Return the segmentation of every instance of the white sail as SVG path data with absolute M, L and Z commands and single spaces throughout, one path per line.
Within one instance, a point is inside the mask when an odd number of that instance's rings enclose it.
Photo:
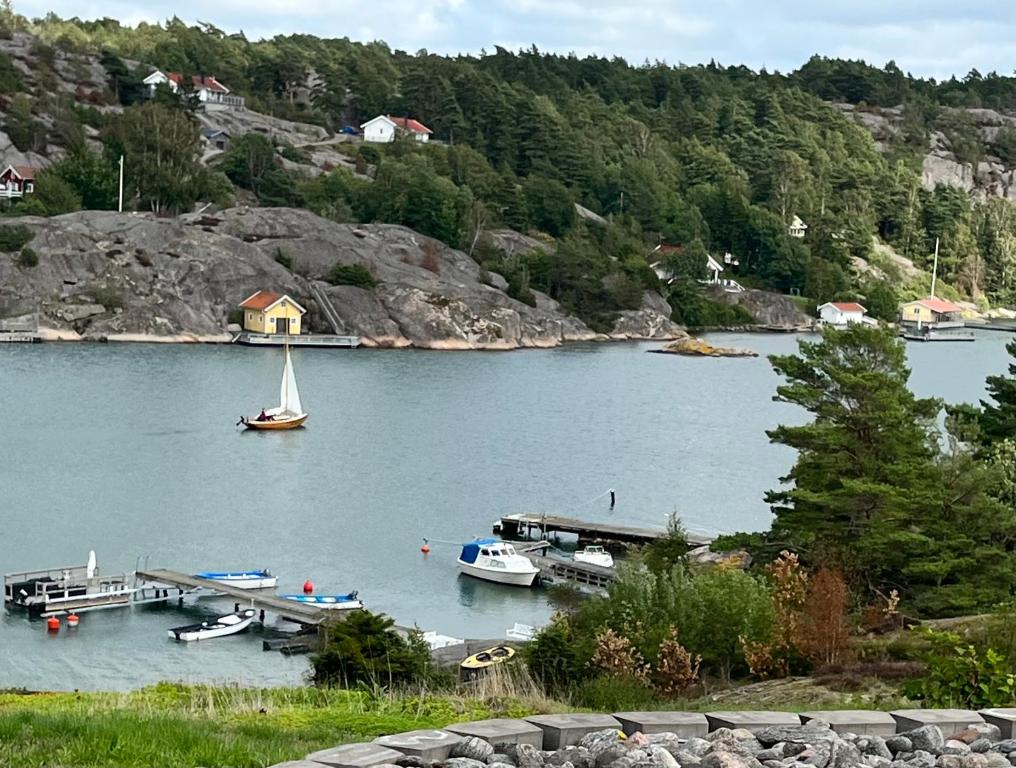
M 279 412 L 284 414 L 301 415 L 303 411 L 294 371 L 288 346 L 285 351 L 286 359 L 281 383 Z

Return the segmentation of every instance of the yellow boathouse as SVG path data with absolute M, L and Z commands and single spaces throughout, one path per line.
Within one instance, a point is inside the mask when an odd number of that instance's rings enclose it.
M 277 334 L 300 335 L 302 317 L 307 310 L 287 295 L 264 290 L 256 292 L 238 305 L 243 311 L 243 327 L 245 331 L 258 334 Z

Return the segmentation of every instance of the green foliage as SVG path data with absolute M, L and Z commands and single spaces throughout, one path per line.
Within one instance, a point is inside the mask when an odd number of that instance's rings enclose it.
M 1016 699 L 1016 676 L 1013 672 L 1010 659 L 994 649 L 963 643 L 957 634 L 924 630 L 933 648 L 926 657 L 927 673 L 923 678 L 908 683 L 905 689 L 909 696 L 922 699 L 929 707 L 952 707 L 975 710 L 990 707 L 1009 707 Z
M 0 94 L 9 95 L 24 90 L 24 87 L 20 71 L 14 65 L 10 57 L 5 53 L 0 56 Z
M 17 149 L 23 152 L 44 152 L 47 145 L 48 135 L 45 125 L 33 116 L 32 103 L 28 96 L 24 94 L 17 94 L 11 101 L 7 109 L 3 129 Z
M 755 320 L 747 310 L 737 304 L 729 304 L 709 298 L 704 287 L 696 281 L 687 278 L 674 280 L 667 288 L 666 297 L 672 308 L 671 316 L 674 321 L 690 328 L 730 327 L 756 324 Z
M 65 157 L 45 170 L 40 176 L 35 195 L 41 199 L 50 215 L 67 211 L 58 209 L 76 210 L 82 208 L 93 210 L 113 210 L 117 208 L 118 186 L 118 169 L 110 159 L 95 152 L 82 144 L 71 150 Z M 72 198 L 66 192 L 67 186 L 77 198 L 77 206 L 72 208 Z
M 329 273 L 329 281 L 334 285 L 350 285 L 367 289 L 373 289 L 377 284 L 377 280 L 367 267 L 360 264 L 349 265 L 337 263 Z
M 986 386 L 990 401 L 981 400 L 982 412 L 980 419 L 980 427 L 982 439 L 987 442 L 1001 441 L 1016 436 L 1016 338 L 1007 344 L 1006 349 L 1012 358 L 1008 367 L 1008 375 L 995 375 L 987 377 Z
M 656 574 L 669 572 L 674 566 L 687 564 L 687 554 L 689 549 L 687 532 L 679 516 L 674 512 L 668 517 L 666 535 L 651 542 L 644 550 L 643 559 L 647 567 Z
M 362 610 L 349 612 L 348 617 L 331 622 L 325 629 L 325 640 L 323 649 L 311 657 L 313 682 L 320 686 L 354 687 L 361 684 L 389 687 L 416 683 L 424 679 L 429 670 L 430 660 L 429 650 L 418 634 L 405 639 L 393 631 L 394 619 Z
M 863 302 L 869 316 L 887 322 L 895 322 L 898 316 L 900 301 L 895 291 L 890 284 L 884 281 L 877 281 L 868 285 L 865 290 L 865 296 Z
M 25 225 L 0 225 L 0 251 L 9 252 L 19 251 L 22 247 L 28 244 L 34 238 L 35 233 Z
M 576 647 L 572 623 L 566 616 L 558 614 L 537 635 L 534 640 L 523 647 L 522 654 L 532 675 L 549 690 L 566 690 L 582 675 L 582 667 Z
M 29 246 L 25 246 L 20 253 L 17 260 L 18 265 L 23 268 L 32 268 L 38 265 L 39 261 L 37 253 Z

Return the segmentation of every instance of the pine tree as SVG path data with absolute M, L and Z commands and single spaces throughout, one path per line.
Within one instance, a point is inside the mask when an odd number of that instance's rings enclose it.
M 982 400 L 981 404 L 983 408 L 980 418 L 981 436 L 986 443 L 993 443 L 1016 436 L 1016 337 L 1005 346 L 1013 360 L 1008 367 L 1008 375 L 997 375 L 986 377 L 986 388 L 993 402 Z

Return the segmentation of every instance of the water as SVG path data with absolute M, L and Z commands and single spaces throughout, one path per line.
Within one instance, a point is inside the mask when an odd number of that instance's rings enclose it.
M 311 414 L 307 430 L 290 433 L 246 433 L 233 428 L 240 414 L 275 404 L 282 363 L 280 350 L 209 346 L 43 344 L 0 347 L 0 391 L 4 456 L 0 464 L 0 571 L 83 563 L 93 547 L 104 572 L 132 570 L 140 556 L 152 566 L 191 570 L 267 566 L 280 575 L 280 591 L 297 591 L 308 577 L 325 593 L 358 589 L 366 604 L 405 623 L 460 636 L 499 637 L 516 621 L 538 625 L 551 614 L 544 592 L 489 585 L 456 575 L 457 547 L 437 543 L 427 558 L 418 552 L 423 537 L 460 541 L 488 533 L 502 512 L 541 510 L 631 524 L 659 525 L 676 509 L 692 529 L 708 532 L 766 528 L 770 515 L 761 497 L 793 463 L 792 451 L 768 443 L 764 430 L 803 417 L 795 408 L 771 401 L 778 380 L 765 359 L 695 359 L 645 354 L 654 344 L 597 344 L 508 353 L 295 350 L 294 359 L 305 405 Z M 0 687 L 125 689 L 160 680 L 233 680 L 253 684 L 299 683 L 307 660 L 261 652 L 258 632 L 205 644 L 177 645 L 164 632 L 213 608 L 206 601 L 201 608 L 149 607 L 84 614 L 79 629 L 48 636 L 43 625 L 9 613 L 0 618 Z M 955 401 L 979 399 L 985 376 L 1005 370 L 1007 335 L 983 332 L 976 344 L 910 345 L 914 391 Z M 712 341 L 769 353 L 794 351 L 794 336 L 717 334 Z M 617 490 L 616 509 L 595 498 L 611 486 Z

